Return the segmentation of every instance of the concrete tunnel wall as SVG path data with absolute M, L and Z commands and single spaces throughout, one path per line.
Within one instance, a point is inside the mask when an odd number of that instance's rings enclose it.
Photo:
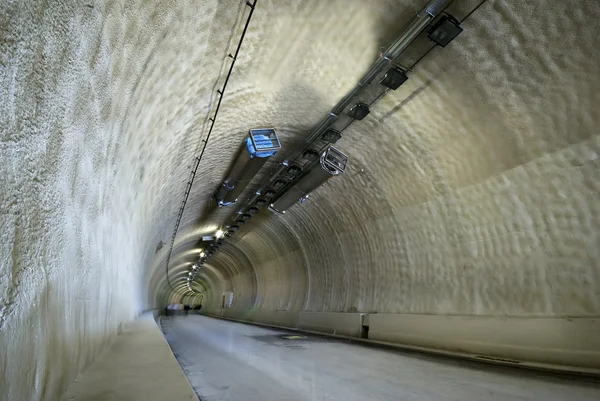
M 295 206 L 282 216 L 261 212 L 203 269 L 194 288 L 206 288 L 205 307 L 209 312 L 258 321 L 330 329 L 333 315 L 324 315 L 324 323 L 312 323 L 306 314 L 320 312 L 370 313 L 371 336 L 386 341 L 586 368 L 599 368 L 598 317 L 600 309 L 599 100 L 598 72 L 600 40 L 596 34 L 600 8 L 596 1 L 561 2 L 489 0 L 464 23 L 465 32 L 445 49 L 437 48 L 419 64 L 404 87 L 383 97 L 365 120 L 348 128 L 337 146 L 351 157 L 348 170 L 315 192 L 307 204 Z M 242 1 L 171 1 L 41 2 L 31 0 L 0 4 L 1 178 L 0 377 L 1 399 L 56 399 L 80 371 L 114 338 L 121 326 L 143 310 L 185 300 L 182 284 L 199 236 L 217 231 L 227 214 L 210 211 L 209 199 L 226 174 L 233 152 L 249 127 L 276 126 L 284 147 L 293 145 L 352 87 L 377 56 L 378 49 L 397 33 L 424 1 L 259 1 L 185 212 L 172 257 L 173 293 L 164 275 L 168 244 L 191 168 L 222 81 L 248 11 Z M 225 290 L 235 294 L 233 309 L 220 312 L 220 299 Z

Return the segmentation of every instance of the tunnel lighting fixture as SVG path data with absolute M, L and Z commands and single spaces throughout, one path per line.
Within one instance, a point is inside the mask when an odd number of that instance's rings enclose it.
M 384 77 L 380 83 L 385 86 L 393 90 L 395 90 L 408 80 L 408 76 L 407 76 L 405 71 L 397 67 L 393 67 L 386 73 Z
M 258 212 L 259 209 L 256 207 L 252 206 L 250 207 L 246 210 L 247 214 L 252 215 L 253 215 L 257 212 Z
M 361 120 L 365 118 L 370 112 L 369 107 L 367 104 L 363 103 L 358 103 L 349 110 L 347 114 L 350 117 L 357 120 Z
M 220 229 L 216 231 L 215 236 L 218 239 L 222 237 L 224 233 L 223 230 Z
M 206 255 L 205 254 L 204 252 L 200 252 L 200 256 L 199 254 L 200 258 L 202 258 Z
M 255 204 L 257 207 L 261 207 L 265 205 L 267 203 L 265 199 L 260 198 L 256 200 Z
M 327 180 L 344 172 L 349 158 L 331 145 L 322 155 L 319 163 L 314 164 L 300 180 L 270 205 L 269 209 L 283 214 L 287 209 L 299 201 L 304 201 L 308 198 L 308 194 L 326 182 Z
M 292 178 L 298 175 L 302 170 L 299 166 L 297 166 L 293 165 L 288 168 L 286 173 L 289 177 L 293 177 Z
M 239 219 L 245 221 L 249 220 L 252 216 L 250 214 L 244 213 L 239 216 Z
M 256 175 L 270 156 L 274 155 L 281 146 L 278 139 L 275 129 L 270 128 L 264 129 L 251 129 L 246 137 L 240 146 L 228 175 L 215 195 L 219 207 L 226 206 L 235 203 L 240 194 Z
M 321 139 L 327 142 L 334 143 L 338 141 L 341 137 L 341 133 L 338 131 L 334 129 L 328 129 L 322 134 Z
M 451 15 L 444 14 L 431 29 L 427 37 L 438 45 L 444 47 L 460 34 L 463 30 L 459 25 L 459 21 Z
M 265 190 L 264 197 L 268 199 L 269 199 L 275 196 L 276 194 L 276 192 L 272 190 L 267 190 L 266 192 Z
M 272 184 L 273 188 L 278 189 L 282 188 L 287 182 L 287 180 L 283 179 L 278 179 Z M 266 193 L 265 191 L 265 195 L 266 197 Z
M 304 152 L 302 158 L 310 162 L 313 162 L 318 160 L 319 158 L 319 153 L 315 150 L 311 149 L 309 149 Z

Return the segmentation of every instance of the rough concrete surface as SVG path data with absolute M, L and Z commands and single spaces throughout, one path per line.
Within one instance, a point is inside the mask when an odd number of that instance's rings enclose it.
M 133 322 L 127 325 L 124 330 L 107 352 L 98 357 L 68 389 L 62 396 L 62 401 L 99 401 L 103 400 L 120 401 L 199 401 L 173 354 L 161 331 L 150 312 L 139 317 Z
M 165 277 L 166 254 L 186 184 L 228 66 L 227 54 L 234 51 L 248 11 L 244 1 L 4 0 L 0 2 L 0 391 L 0 400 L 56 400 L 78 373 L 114 339 L 120 327 L 143 309 L 181 301 L 188 264 L 197 256 L 196 239 L 219 228 L 227 214 L 208 214 L 210 198 L 225 175 L 235 148 L 250 127 L 275 126 L 285 148 L 302 137 L 353 85 L 424 1 L 360 0 L 259 1 L 186 208 L 171 261 L 172 292 Z M 599 36 L 600 4 L 596 0 L 564 1 L 489 0 L 463 23 L 465 31 L 446 48 L 437 48 L 414 69 L 407 84 L 385 96 L 364 120 L 349 127 L 336 145 L 351 157 L 347 171 L 317 190 L 306 204 L 295 206 L 282 216 L 262 212 L 242 229 L 199 275 L 196 288 L 206 287 L 205 308 L 217 313 L 224 290 L 234 292 L 233 314 L 242 319 L 247 310 L 356 312 L 525 318 L 529 317 L 588 318 L 600 316 L 600 145 Z M 478 3 L 464 0 L 464 10 Z

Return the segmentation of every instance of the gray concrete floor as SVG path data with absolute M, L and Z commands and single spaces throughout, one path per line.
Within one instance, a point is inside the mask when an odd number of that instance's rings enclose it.
M 333 339 L 269 329 L 190 314 L 186 317 L 163 317 L 162 323 L 166 338 L 199 398 L 204 401 L 305 400 L 381 401 L 386 400 L 496 400 L 500 401 L 513 400 L 600 400 L 600 381 L 574 377 L 553 375 L 531 371 L 374 348 Z
M 108 350 L 97 358 L 83 371 L 62 396 L 61 401 L 165 401 L 198 401 L 194 392 L 187 381 L 171 352 L 151 313 L 147 313 L 141 316 L 126 326 L 124 332 L 118 336 Z

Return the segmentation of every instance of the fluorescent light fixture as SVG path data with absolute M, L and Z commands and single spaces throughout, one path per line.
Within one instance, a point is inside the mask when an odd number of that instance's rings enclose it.
M 464 30 L 459 26 L 460 22 L 452 16 L 447 14 L 442 16 L 439 20 L 431 29 L 428 34 L 428 38 L 433 41 L 440 46 L 444 47 L 448 44 L 459 34 Z
M 281 147 L 274 128 L 249 129 L 249 133 L 243 140 L 239 150 L 236 154 L 236 158 L 225 180 L 214 195 L 219 207 L 230 205 L 238 201 L 238 197 L 264 165 L 269 157 L 275 154 Z
M 224 233 L 224 232 L 220 229 L 216 231 L 215 236 L 217 239 L 222 237 Z

